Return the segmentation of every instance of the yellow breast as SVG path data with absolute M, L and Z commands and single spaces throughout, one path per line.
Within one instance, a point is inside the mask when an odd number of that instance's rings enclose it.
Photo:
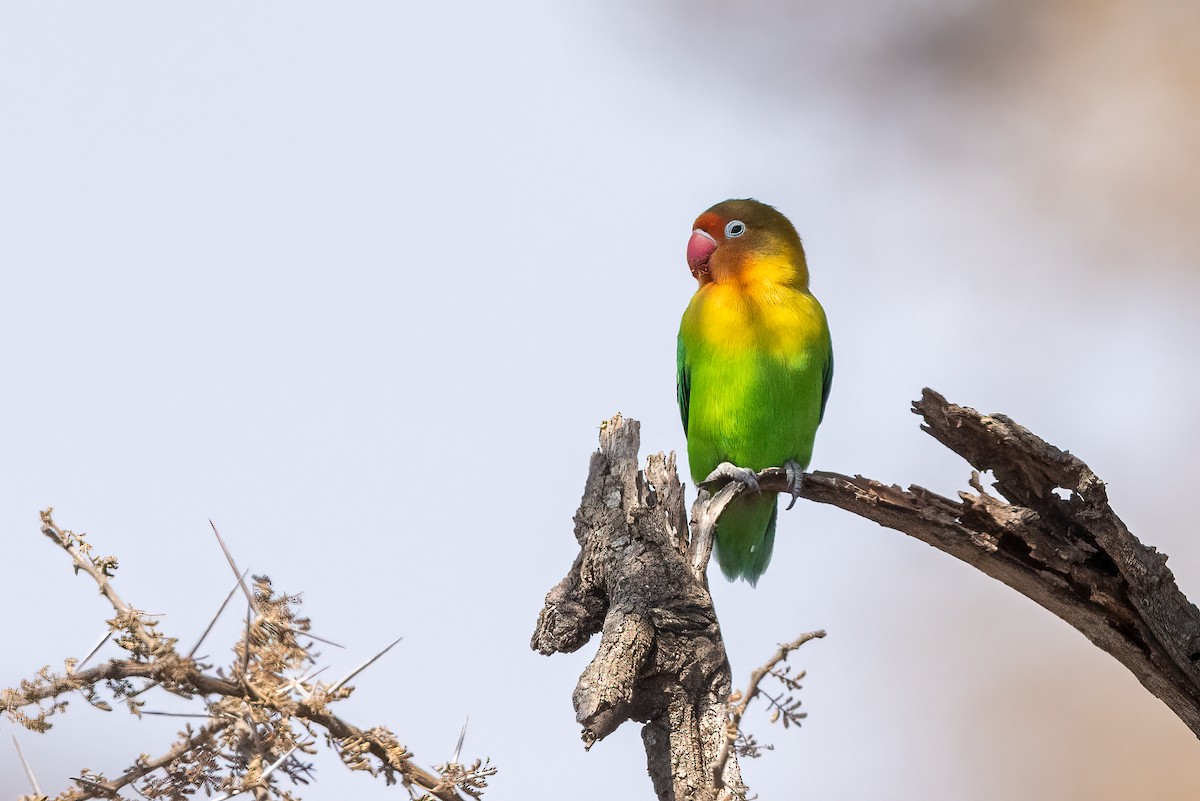
M 827 324 L 823 310 L 815 298 L 805 290 L 772 281 L 743 281 L 735 283 L 711 283 L 700 288 L 694 296 L 683 318 L 684 336 L 688 341 L 715 352 L 732 354 L 753 352 L 784 359 L 827 337 Z

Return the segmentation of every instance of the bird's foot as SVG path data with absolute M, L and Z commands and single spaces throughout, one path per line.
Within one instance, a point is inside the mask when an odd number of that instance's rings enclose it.
M 800 495 L 801 487 L 803 480 L 803 470 L 799 464 L 792 460 L 788 460 L 784 466 L 788 481 L 788 491 L 791 496 L 791 501 L 785 511 L 791 509 Z
M 759 488 L 756 472 L 748 468 L 740 467 L 729 462 L 722 462 L 709 474 L 703 483 L 707 483 L 721 478 L 725 478 L 734 481 L 739 481 L 746 485 L 747 489 L 753 492 L 757 492 Z

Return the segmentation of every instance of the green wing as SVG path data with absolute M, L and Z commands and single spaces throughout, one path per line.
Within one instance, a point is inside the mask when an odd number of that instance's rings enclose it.
M 686 435 L 688 431 L 688 425 L 690 393 L 690 374 L 688 369 L 685 345 L 682 335 L 678 338 L 677 357 L 677 398 L 683 426 Z
M 832 347 L 830 347 L 823 370 L 821 408 L 818 422 L 823 421 L 826 405 L 831 391 L 834 369 L 834 359 Z

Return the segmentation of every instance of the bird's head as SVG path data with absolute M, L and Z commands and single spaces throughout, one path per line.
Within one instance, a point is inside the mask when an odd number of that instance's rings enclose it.
M 702 287 L 711 283 L 743 283 L 773 282 L 808 289 L 808 273 L 802 244 L 796 230 L 787 218 L 773 207 L 753 199 L 730 199 L 715 205 L 697 217 L 687 249 L 687 261 L 692 274 Z

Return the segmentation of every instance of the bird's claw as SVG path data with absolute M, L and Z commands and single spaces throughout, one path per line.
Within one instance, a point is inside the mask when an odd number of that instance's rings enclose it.
M 756 472 L 748 468 L 740 467 L 729 462 L 721 462 L 705 479 L 704 484 L 721 478 L 725 478 L 734 481 L 739 481 L 746 485 L 747 489 L 753 492 L 757 492 L 759 488 Z
M 803 470 L 798 463 L 792 460 L 788 460 L 784 466 L 788 481 L 788 491 L 791 496 L 791 501 L 785 511 L 791 509 L 795 504 L 800 495 L 801 486 L 803 481 Z

